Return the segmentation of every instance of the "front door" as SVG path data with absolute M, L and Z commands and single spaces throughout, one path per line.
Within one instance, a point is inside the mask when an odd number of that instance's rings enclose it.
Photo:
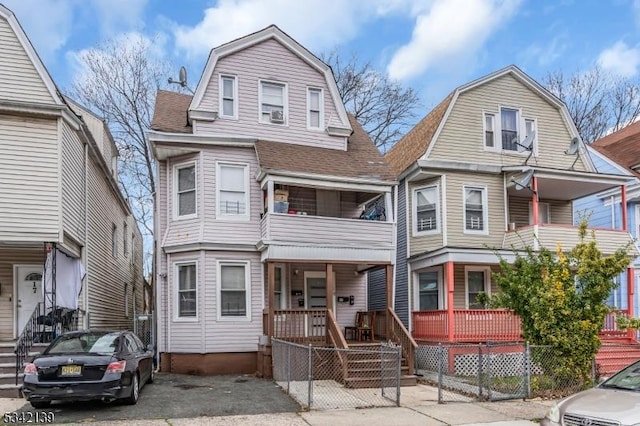
M 35 309 L 37 304 L 43 300 L 42 281 L 42 267 L 36 266 L 18 266 L 14 268 L 16 284 L 16 313 L 17 320 L 15 333 L 16 337 L 23 331 L 32 314 Z
M 327 305 L 326 300 L 326 276 L 325 272 L 305 271 L 305 309 L 325 309 Z M 307 337 L 321 337 L 325 336 L 325 319 L 323 315 L 318 315 L 311 313 L 306 316 L 306 328 Z

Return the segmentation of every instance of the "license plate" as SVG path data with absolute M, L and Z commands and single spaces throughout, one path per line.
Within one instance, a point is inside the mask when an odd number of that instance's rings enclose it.
M 62 366 L 61 367 L 61 376 L 76 376 L 81 375 L 81 366 L 79 365 L 64 365 Z

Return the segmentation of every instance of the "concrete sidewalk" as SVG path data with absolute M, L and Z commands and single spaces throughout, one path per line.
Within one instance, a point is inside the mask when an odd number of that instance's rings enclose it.
M 186 426 L 191 425 L 223 425 L 232 424 L 237 425 L 320 426 L 324 425 L 339 426 L 349 426 L 354 425 L 371 426 L 381 424 L 392 426 L 417 425 L 453 425 L 480 426 L 484 425 L 499 426 L 528 426 L 538 424 L 531 421 L 541 419 L 553 401 L 461 402 L 437 404 L 437 389 L 423 385 L 418 386 L 402 388 L 402 406 L 377 408 L 340 410 L 312 410 L 308 412 L 207 417 L 112 421 L 102 422 L 98 421 L 91 424 L 103 426 L 112 425 L 124 426 L 129 425 L 151 426 L 160 425 Z M 24 406 L 26 402 L 20 399 L 0 399 L 0 414 L 13 411 Z

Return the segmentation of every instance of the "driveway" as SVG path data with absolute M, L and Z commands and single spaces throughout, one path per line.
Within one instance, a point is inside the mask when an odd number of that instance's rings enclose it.
M 299 405 L 282 391 L 273 381 L 247 376 L 195 376 L 160 373 L 155 376 L 155 383 L 147 385 L 141 390 L 140 399 L 136 405 L 130 406 L 116 402 L 107 404 L 98 401 L 94 402 L 54 404 L 48 409 L 39 411 L 55 411 L 55 422 L 108 421 L 130 419 L 159 419 L 261 414 L 295 412 L 300 410 Z M 35 411 L 25 400 L 24 411 Z

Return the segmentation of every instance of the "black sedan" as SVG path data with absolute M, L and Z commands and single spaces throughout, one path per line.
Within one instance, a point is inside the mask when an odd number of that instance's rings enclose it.
M 104 331 L 76 331 L 60 335 L 31 363 L 25 365 L 23 391 L 25 397 L 34 408 L 46 408 L 54 401 L 82 401 L 99 399 L 108 402 L 115 400 L 122 400 L 129 404 L 136 404 L 142 384 L 153 382 L 153 346 L 145 347 L 136 335 L 127 331 L 108 332 Z

